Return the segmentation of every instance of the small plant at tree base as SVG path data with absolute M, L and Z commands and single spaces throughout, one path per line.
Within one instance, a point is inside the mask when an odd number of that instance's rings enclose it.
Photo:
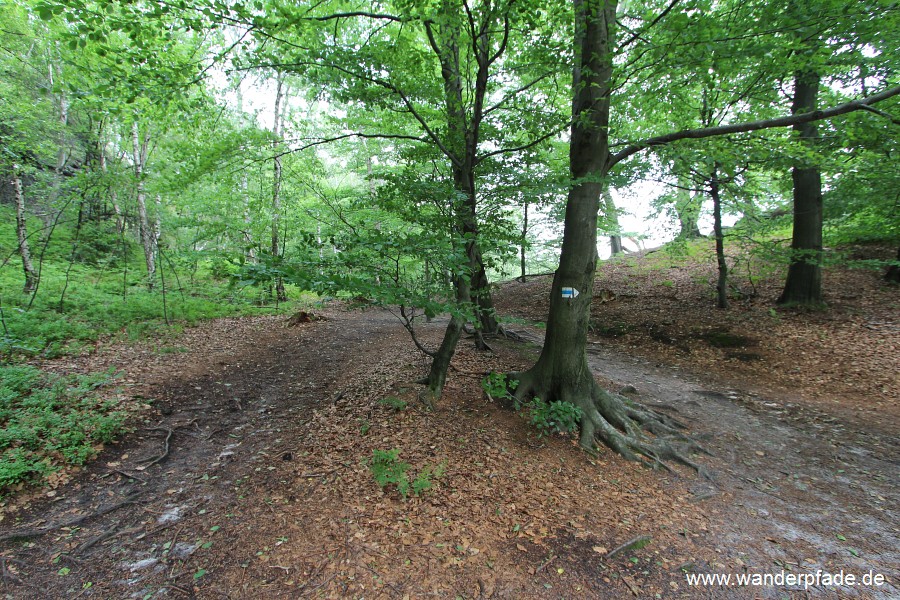
M 379 404 L 389 407 L 399 412 L 404 410 L 408 407 L 408 403 L 394 396 L 390 396 L 379 400 Z
M 434 467 L 426 467 L 410 482 L 407 473 L 412 466 L 408 463 L 399 460 L 399 449 L 385 450 L 374 449 L 372 453 L 372 457 L 368 463 L 369 468 L 376 482 L 382 489 L 389 485 L 395 485 L 403 498 L 407 498 L 410 492 L 416 497 L 432 488 L 434 479 L 442 477 L 446 468 L 446 461 Z
M 576 431 L 583 415 L 582 409 L 571 403 L 563 401 L 554 401 L 549 403 L 535 396 L 527 405 L 527 411 L 530 423 L 538 429 L 541 435 L 548 435 L 554 432 L 569 433 Z
M 493 372 L 488 374 L 481 382 L 481 387 L 491 401 L 501 399 L 509 400 L 513 398 L 512 394 L 519 382 L 515 380 L 510 380 L 506 374 Z M 520 406 L 515 406 L 517 411 Z

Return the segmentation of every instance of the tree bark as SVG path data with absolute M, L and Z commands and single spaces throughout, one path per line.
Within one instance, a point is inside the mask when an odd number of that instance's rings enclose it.
M 447 116 L 447 144 L 455 188 L 466 213 L 455 211 L 459 218 L 456 227 L 467 240 L 467 254 L 472 262 L 469 297 L 475 302 L 476 347 L 487 349 L 482 335 L 497 333 L 500 329 L 492 299 L 482 253 L 478 241 L 479 229 L 477 219 L 476 167 L 485 100 L 491 63 L 502 55 L 503 46 L 491 57 L 491 28 L 476 29 L 474 22 L 469 23 L 476 69 L 472 90 L 471 109 L 467 104 L 464 94 L 463 71 L 460 60 L 460 15 L 458 9 L 446 0 L 441 7 L 443 22 L 439 27 L 430 23 L 426 24 L 426 31 L 431 47 L 440 61 Z M 495 15 L 487 14 L 484 19 L 492 19 Z
M 110 186 L 109 193 L 110 201 L 112 205 L 115 216 L 115 223 L 116 233 L 120 235 L 124 233 L 125 223 L 124 217 L 119 204 L 117 191 L 114 186 Z M 99 150 L 99 163 L 101 171 L 104 176 L 108 176 L 108 161 L 106 155 L 107 144 L 103 141 Z
M 889 266 L 884 276 L 884 279 L 889 282 L 900 283 L 900 264 L 895 264 L 890 266 Z M 897 262 L 900 263 L 900 248 L 898 248 L 897 257 Z
M 274 150 L 273 171 L 272 211 L 271 226 L 271 253 L 274 261 L 281 257 L 281 245 L 279 235 L 281 203 L 282 165 L 280 149 L 283 122 L 282 103 L 284 99 L 284 89 L 283 76 L 280 72 L 277 77 L 277 85 L 274 112 L 273 132 L 275 139 L 273 146 Z M 279 275 L 275 280 L 275 294 L 278 302 L 283 302 L 287 299 L 283 278 Z
M 24 195 L 19 166 L 13 164 L 13 183 L 16 207 L 16 219 L 18 244 L 25 280 L 22 293 L 29 294 L 35 291 L 39 280 L 39 276 L 33 265 L 28 240 Z
M 623 253 L 622 238 L 619 233 L 620 227 L 617 208 L 607 185 L 603 190 L 603 196 L 605 217 L 609 227 L 616 232 L 609 237 L 610 249 L 611 256 L 616 256 Z
M 710 179 L 710 195 L 713 202 L 714 232 L 716 253 L 718 269 L 717 294 L 717 306 L 721 309 L 728 309 L 727 291 L 728 279 L 728 268 L 724 250 L 724 236 L 722 226 L 722 219 L 720 189 L 718 175 L 718 165 L 714 164 Z
M 595 381 L 588 365 L 586 347 L 597 252 L 596 244 L 599 203 L 610 160 L 608 132 L 613 65 L 612 53 L 616 0 L 575 0 L 576 34 L 570 161 L 572 184 L 567 201 L 560 264 L 553 281 L 544 347 L 535 365 L 526 372 L 510 375 L 516 381 L 515 398 L 520 402 L 534 395 L 547 402 L 560 401 L 573 403 L 581 410 L 580 445 L 591 451 L 597 438 L 628 459 L 639 460 L 644 456 L 654 465 L 664 465 L 668 459 L 700 469 L 666 441 L 670 437 L 687 440 L 676 432 L 677 423 L 621 396 L 605 392 Z M 644 435 L 642 427 L 658 436 L 651 440 Z
M 576 28 L 576 62 L 573 79 L 573 122 L 570 141 L 570 171 L 573 182 L 567 200 L 560 263 L 553 280 L 544 346 L 536 364 L 528 371 L 518 374 L 517 397 L 524 398 L 533 394 L 547 401 L 558 400 L 571 402 L 582 408 L 581 445 L 592 448 L 598 421 L 602 420 L 593 403 L 600 393 L 587 362 L 586 346 L 597 254 L 596 244 L 599 203 L 603 189 L 609 155 L 608 131 L 612 75 L 611 30 L 615 18 L 616 2 L 604 0 L 575 0 Z M 563 292 L 563 287 L 576 289 L 578 296 Z
M 526 281 L 526 251 L 528 227 L 528 202 L 526 201 L 523 205 L 523 222 L 520 245 L 520 281 L 525 284 Z
M 142 140 L 139 134 L 139 124 L 136 117 L 132 124 L 132 132 L 133 166 L 136 184 L 136 200 L 138 209 L 139 233 L 147 271 L 147 284 L 148 290 L 153 290 L 156 269 L 155 254 L 155 241 L 154 228 L 150 223 L 148 214 L 144 179 L 146 163 L 148 156 L 150 134 L 146 132 Z
M 675 209 L 680 228 L 678 238 L 684 240 L 698 239 L 702 236 L 698 226 L 701 209 L 701 199 L 698 194 L 692 197 L 690 192 L 686 190 L 680 190 L 676 191 Z
M 793 304 L 805 306 L 815 306 L 823 304 L 821 263 L 822 257 L 822 231 L 823 221 L 821 176 L 818 167 L 802 160 L 792 169 L 793 191 L 793 229 L 791 249 L 792 254 L 784 289 L 778 300 L 778 304 Z M 820 75 L 809 70 L 796 73 L 792 114 L 812 112 L 816 109 Z M 793 126 L 802 143 L 808 148 L 813 148 L 818 137 L 816 125 L 812 122 Z
M 252 225 L 252 220 L 249 191 L 248 176 L 247 177 L 246 167 L 242 170 L 240 186 L 243 209 L 243 216 L 244 228 L 242 236 L 245 249 L 245 260 L 252 264 L 256 263 L 256 253 L 253 240 Z

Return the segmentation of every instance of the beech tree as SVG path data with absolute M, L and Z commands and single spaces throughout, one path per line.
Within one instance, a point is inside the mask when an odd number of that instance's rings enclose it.
M 900 94 L 899 86 L 824 110 L 808 111 L 764 120 L 672 132 L 629 144 L 614 154 L 610 147 L 610 115 L 614 84 L 614 64 L 617 50 L 623 47 L 616 42 L 616 0 L 575 0 L 575 55 L 570 153 L 571 186 L 566 206 L 564 235 L 559 266 L 553 281 L 544 347 L 535 365 L 525 372 L 511 374 L 516 383 L 514 393 L 519 402 L 536 395 L 547 402 L 561 401 L 572 403 L 580 409 L 580 444 L 589 450 L 598 439 L 627 458 L 661 464 L 668 459 L 697 468 L 684 451 L 696 446 L 681 433 L 676 422 L 629 399 L 603 390 L 595 381 L 587 362 L 586 345 L 594 276 L 597 258 L 596 227 L 602 186 L 611 168 L 627 158 L 644 150 L 688 139 L 698 139 L 809 123 L 861 110 Z M 677 3 L 671 3 L 652 24 L 658 22 Z M 674 442 L 687 444 L 680 449 Z

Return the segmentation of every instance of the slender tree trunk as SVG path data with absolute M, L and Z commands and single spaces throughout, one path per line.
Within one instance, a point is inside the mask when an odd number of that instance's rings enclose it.
M 256 253 L 253 240 L 252 225 L 252 220 L 247 172 L 246 168 L 242 171 L 240 184 L 243 207 L 243 220 L 244 224 L 243 239 L 245 247 L 245 258 L 248 263 L 256 263 Z
M 604 211 L 609 228 L 616 232 L 609 237 L 611 256 L 615 256 L 623 253 L 622 240 L 621 235 L 618 234 L 620 227 L 618 216 L 618 210 L 611 195 L 608 184 L 603 189 Z
M 116 233 L 120 235 L 124 232 L 125 223 L 123 214 L 119 205 L 117 191 L 112 185 L 109 190 L 109 195 L 115 216 L 115 223 Z M 108 175 L 108 164 L 106 154 L 106 144 L 104 141 L 100 148 L 99 163 L 101 171 L 105 177 Z
M 448 146 L 451 150 L 451 159 L 455 189 L 463 200 L 466 215 L 459 213 L 462 220 L 456 227 L 471 241 L 467 244 L 467 253 L 473 261 L 469 294 L 474 304 L 476 323 L 476 346 L 480 349 L 487 349 L 482 335 L 497 333 L 500 329 L 491 295 L 489 282 L 478 238 L 476 179 L 475 171 L 484 105 L 491 62 L 500 56 L 491 57 L 490 29 L 484 28 L 472 42 L 476 66 L 471 105 L 466 102 L 464 96 L 463 73 L 460 62 L 460 20 L 459 7 L 450 2 L 444 1 L 441 10 L 446 20 L 438 29 L 439 33 L 430 24 L 426 29 L 431 46 L 440 61 L 448 123 Z M 491 19 L 492 15 L 485 15 L 484 19 Z
M 150 222 L 147 208 L 144 178 L 150 139 L 149 133 L 145 133 L 142 141 L 139 132 L 139 124 L 136 118 L 132 124 L 133 165 L 136 183 L 136 200 L 138 209 L 139 233 L 147 271 L 147 285 L 149 290 L 153 290 L 155 279 L 156 267 L 155 256 L 154 229 Z
M 271 251 L 273 259 L 277 260 L 281 255 L 281 246 L 279 236 L 281 204 L 282 165 L 280 150 L 283 120 L 282 105 L 284 98 L 284 89 L 283 76 L 280 72 L 277 77 L 277 84 L 275 104 L 273 132 L 275 139 L 274 145 L 275 155 L 273 161 L 274 172 L 273 177 L 271 236 Z M 277 301 L 282 302 L 287 299 L 283 278 L 278 276 L 275 282 L 275 292 Z
M 520 245 L 520 281 L 525 284 L 526 281 L 526 251 L 528 227 L 528 208 L 529 204 L 526 200 L 523 205 L 523 222 Z
M 718 175 L 718 165 L 714 165 L 710 179 L 710 195 L 713 202 L 714 232 L 718 270 L 717 293 L 717 306 L 721 309 L 728 309 L 727 291 L 728 279 L 728 268 L 724 251 L 724 238 L 722 226 L 722 219 L 720 189 Z
M 159 242 L 161 235 L 161 226 L 162 204 L 162 199 L 161 194 L 157 193 L 155 197 L 155 207 L 156 211 L 154 223 L 154 249 L 158 250 Z
M 791 249 L 792 254 L 784 290 L 778 300 L 778 304 L 794 304 L 808 306 L 823 305 L 821 264 L 822 256 L 822 233 L 823 219 L 821 177 L 819 169 L 814 165 L 799 163 L 792 170 L 793 190 L 793 229 Z M 809 112 L 816 109 L 820 76 L 810 70 L 796 73 L 792 114 Z M 813 147 L 818 137 L 816 124 L 806 123 L 793 127 L 806 147 Z
M 16 207 L 16 218 L 18 245 L 19 253 L 21 257 L 22 265 L 25 278 L 23 293 L 28 294 L 33 293 L 37 287 L 38 281 L 38 274 L 33 265 L 28 240 L 24 195 L 20 172 L 18 165 L 13 165 L 13 170 L 14 174 L 12 182 L 14 190 Z
M 62 190 L 63 182 L 63 175 L 68 158 L 67 138 L 66 131 L 68 126 L 69 104 L 64 92 L 61 92 L 57 98 L 59 109 L 58 116 L 59 134 L 56 140 L 57 145 L 56 162 L 54 166 L 54 175 L 45 206 L 38 215 L 44 223 L 45 236 L 53 229 L 55 206 L 57 200 Z M 62 73 L 59 61 L 51 58 L 49 66 L 49 79 L 50 87 L 54 88 L 56 84 L 60 82 Z M 55 72 L 58 77 L 53 77 Z

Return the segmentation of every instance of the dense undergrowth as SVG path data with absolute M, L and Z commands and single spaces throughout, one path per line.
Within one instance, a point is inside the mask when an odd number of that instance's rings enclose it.
M 267 304 L 265 291 L 258 287 L 242 287 L 216 271 L 216 265 L 207 258 L 163 257 L 153 291 L 148 289 L 139 246 L 135 242 L 100 231 L 82 231 L 78 240 L 68 227 L 59 226 L 46 244 L 36 235 L 32 242 L 35 265 L 41 270 L 37 292 L 25 295 L 14 228 L 0 229 L 0 496 L 25 482 L 38 482 L 67 465 L 79 465 L 93 457 L 102 445 L 126 430 L 127 413 L 112 400 L 115 373 L 62 377 L 45 373 L 37 365 L 43 360 L 90 352 L 101 339 L 118 338 L 136 341 L 151 337 L 176 335 L 182 328 L 206 319 L 289 309 L 290 305 Z M 3 222 L 14 222 L 14 214 L 6 207 L 0 207 Z M 40 221 L 34 220 L 33 230 L 37 231 Z
M 112 441 L 115 437 L 125 431 L 126 413 L 118 408 L 116 401 L 104 399 L 97 389 L 108 384 L 114 378 L 113 372 L 86 376 L 75 375 L 65 376 L 47 374 L 35 367 L 24 365 L 5 365 L 0 370 L 0 474 L 0 494 L 17 484 L 55 472 L 65 465 L 81 465 L 96 455 L 101 444 Z

